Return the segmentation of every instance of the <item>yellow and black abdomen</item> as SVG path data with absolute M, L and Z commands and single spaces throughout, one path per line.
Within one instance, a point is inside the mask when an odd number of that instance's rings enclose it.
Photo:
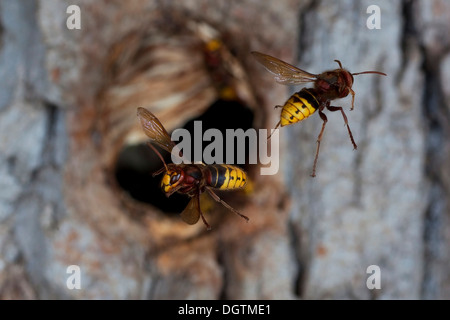
M 236 189 L 241 188 L 245 186 L 247 182 L 247 176 L 245 172 L 240 168 L 236 166 L 229 165 L 223 164 L 214 164 L 212 165 L 207 165 L 206 170 L 208 174 L 206 176 L 206 181 L 209 186 L 214 188 L 223 190 Z
M 305 88 L 300 91 L 292 95 L 286 102 L 281 112 L 281 117 L 280 122 L 281 126 L 284 126 L 299 122 L 312 115 L 319 107 L 319 102 L 314 93 L 314 89 L 307 89 Z

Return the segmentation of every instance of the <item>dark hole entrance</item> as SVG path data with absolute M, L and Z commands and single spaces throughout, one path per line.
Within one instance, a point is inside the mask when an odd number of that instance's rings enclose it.
M 188 197 L 184 195 L 176 193 L 167 198 L 161 190 L 160 185 L 162 174 L 153 178 L 151 174 L 164 166 L 158 156 L 144 143 L 125 147 L 120 153 L 116 164 L 115 173 L 116 179 L 120 187 L 136 200 L 154 205 L 166 213 L 180 213 L 186 206 L 189 201 Z M 220 130 L 222 132 L 224 148 L 223 153 L 225 163 L 226 157 L 226 134 L 226 129 L 236 129 L 240 128 L 245 131 L 252 127 L 253 119 L 253 113 L 250 109 L 238 102 L 234 101 L 218 100 L 198 118 L 189 120 L 183 127 L 190 132 L 192 147 L 191 155 L 194 155 L 194 121 L 202 121 L 202 134 L 207 130 L 213 128 Z M 171 163 L 171 154 L 159 148 L 158 149 L 167 163 Z M 237 147 L 235 142 L 235 149 L 234 153 L 235 159 L 234 163 L 247 170 L 248 164 L 237 164 Z M 209 145 L 211 141 L 202 141 L 202 149 Z M 246 159 L 248 159 L 248 142 L 246 142 Z
M 191 161 L 195 160 L 194 157 L 194 126 L 196 121 L 202 121 L 202 134 L 209 129 L 217 129 L 222 133 L 223 141 L 223 148 L 222 152 L 223 156 L 223 163 L 227 162 L 226 161 L 227 152 L 226 129 L 241 129 L 244 131 L 253 127 L 253 112 L 247 107 L 236 101 L 218 100 L 200 116 L 187 122 L 184 127 L 186 129 L 191 133 L 191 141 L 192 145 L 191 152 Z M 234 145 L 234 157 L 233 164 L 237 165 L 244 169 L 248 166 L 248 163 L 238 164 L 238 150 L 235 138 Z M 248 141 L 246 141 L 245 155 L 246 163 L 248 160 L 249 152 Z M 210 144 L 214 142 L 213 141 L 202 141 L 202 151 Z M 213 151 L 212 156 L 217 155 Z

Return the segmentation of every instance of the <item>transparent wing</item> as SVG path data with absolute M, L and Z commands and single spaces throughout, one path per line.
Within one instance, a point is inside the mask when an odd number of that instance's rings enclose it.
M 210 187 L 206 187 L 207 192 L 209 193 L 214 200 L 220 203 L 227 208 L 239 216 L 244 219 L 248 222 L 249 218 L 246 216 L 240 213 L 235 209 L 229 205 L 224 201 L 216 194 L 213 191 Z
M 274 75 L 275 80 L 279 83 L 287 85 L 295 85 L 307 83 L 315 81 L 318 75 L 307 72 L 285 62 L 277 58 L 258 52 L 252 52 L 252 53 L 256 60 L 260 63 L 270 72 Z
M 140 107 L 137 110 L 137 115 L 139 119 L 144 132 L 151 140 L 170 153 L 175 145 L 175 144 L 171 139 L 164 127 L 158 119 L 151 112 L 144 108 Z
M 188 224 L 192 225 L 197 223 L 200 217 L 200 209 L 198 206 L 198 195 L 194 195 L 191 199 L 186 207 L 180 215 L 182 220 Z

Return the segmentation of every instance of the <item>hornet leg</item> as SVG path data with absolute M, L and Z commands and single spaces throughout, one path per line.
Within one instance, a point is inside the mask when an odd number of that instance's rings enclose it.
M 203 222 L 205 225 L 207 229 L 207 230 L 211 230 L 211 226 L 209 225 L 204 217 L 204 216 L 201 210 L 200 201 L 200 190 L 199 190 L 197 198 L 197 207 Z
M 281 122 L 282 121 L 279 121 L 276 126 L 273 130 L 275 130 L 280 126 Z M 272 133 L 268 136 L 267 140 L 269 140 L 270 139 L 272 135 L 275 131 L 274 132 L 270 132 Z
M 275 130 L 280 126 L 281 122 L 282 121 L 279 121 L 274 129 Z M 283 106 L 279 105 L 277 105 L 273 108 L 275 109 L 279 108 L 283 108 Z M 271 138 L 272 134 L 272 132 L 267 139 L 268 140 Z
M 349 89 L 352 96 L 352 105 L 350 109 L 351 112 L 354 108 L 355 92 L 350 88 Z
M 357 148 L 357 146 L 353 138 L 353 136 L 349 126 L 347 118 L 342 108 L 342 107 L 331 106 L 327 106 L 327 109 L 332 112 L 339 111 L 341 111 L 341 113 L 344 119 L 345 124 L 347 127 L 351 142 L 352 142 L 355 151 Z
M 244 219 L 248 222 L 249 220 L 250 219 L 246 216 L 240 213 L 229 205 L 224 201 L 216 194 L 210 189 L 209 188 L 205 188 L 215 201 L 219 202 L 227 208 L 239 216 Z
M 326 116 L 319 108 L 319 115 L 323 121 L 322 128 L 319 134 L 317 141 L 317 148 L 311 176 L 314 177 L 315 177 L 316 168 L 319 152 L 320 144 L 323 134 L 327 121 L 328 121 Z

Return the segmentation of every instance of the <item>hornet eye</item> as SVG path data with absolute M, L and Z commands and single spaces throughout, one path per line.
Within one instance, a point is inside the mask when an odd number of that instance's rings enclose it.
M 170 180 L 170 183 L 171 185 L 176 183 L 180 178 L 180 174 L 175 175 L 177 176 L 172 176 Z

